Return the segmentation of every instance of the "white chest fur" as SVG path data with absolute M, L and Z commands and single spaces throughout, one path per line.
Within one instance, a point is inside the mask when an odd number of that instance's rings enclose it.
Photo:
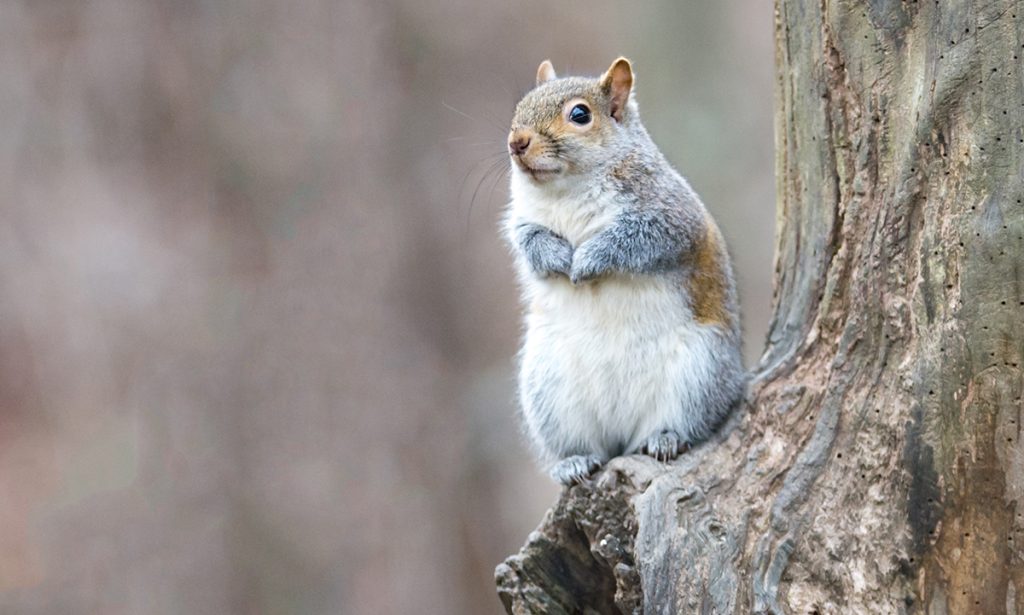
M 521 258 L 520 275 L 528 309 L 525 340 L 521 354 L 520 391 L 526 425 L 542 452 L 552 459 L 585 452 L 599 452 L 606 456 L 635 451 L 654 430 L 672 428 L 684 437 L 698 428 L 700 399 L 693 392 L 706 390 L 715 340 L 704 327 L 695 322 L 681 276 L 671 274 L 610 277 L 594 283 L 573 285 L 564 276 L 543 278 L 531 274 Z M 617 211 L 613 204 L 583 194 L 555 200 L 515 189 L 509 223 L 529 222 L 540 224 L 567 238 L 575 247 L 611 222 Z
M 687 391 L 701 385 L 711 349 L 710 340 L 692 318 L 686 295 L 667 276 L 640 278 L 614 278 L 582 287 L 574 287 L 563 279 L 533 282 L 522 359 L 521 385 L 527 422 L 549 423 L 543 436 L 555 457 L 578 452 L 574 449 L 602 452 L 608 456 L 634 450 L 656 430 L 672 427 L 682 434 L 688 433 L 685 417 Z
M 583 241 L 611 222 L 620 209 L 619 205 L 610 197 L 595 190 L 572 190 L 560 191 L 546 190 L 534 185 L 517 173 L 513 175 L 512 186 L 513 197 L 509 214 L 509 223 L 528 222 L 539 224 L 566 238 L 574 247 Z

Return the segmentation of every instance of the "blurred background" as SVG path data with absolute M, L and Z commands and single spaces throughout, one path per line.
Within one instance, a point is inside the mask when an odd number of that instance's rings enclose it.
M 496 227 L 507 194 L 504 140 L 515 101 L 532 85 L 537 63 L 550 56 L 559 73 L 600 74 L 619 53 L 634 60 L 640 109 L 656 142 L 698 190 L 724 230 L 736 261 L 744 308 L 748 362 L 761 350 L 768 315 L 774 216 L 772 132 L 772 5 L 766 2 L 531 2 L 302 0 L 3 0 L 0 11 L 0 613 L 62 614 L 499 613 L 491 576 L 497 563 L 518 549 L 558 492 L 536 468 L 520 437 L 512 399 L 520 309 L 510 261 Z

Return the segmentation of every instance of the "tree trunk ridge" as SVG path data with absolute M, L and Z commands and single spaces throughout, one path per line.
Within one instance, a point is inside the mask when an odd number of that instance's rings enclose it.
M 776 248 L 774 313 L 766 348 L 745 403 L 716 436 L 667 466 L 643 457 L 616 458 L 591 484 L 567 489 L 519 554 L 497 567 L 498 592 L 509 613 L 1024 613 L 1024 448 L 1020 445 L 1024 351 L 1024 36 L 1024 1 L 776 1 L 776 121 L 778 230 Z

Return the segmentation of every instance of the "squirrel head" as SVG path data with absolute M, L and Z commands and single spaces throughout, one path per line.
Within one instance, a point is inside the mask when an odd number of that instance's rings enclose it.
M 513 173 L 536 184 L 547 184 L 599 172 L 627 152 L 640 126 L 635 103 L 632 98 L 633 73 L 629 60 L 620 56 L 600 78 L 569 77 L 558 78 L 550 61 L 546 60 L 538 67 L 536 85 L 517 105 L 508 140 L 509 153 L 513 163 Z

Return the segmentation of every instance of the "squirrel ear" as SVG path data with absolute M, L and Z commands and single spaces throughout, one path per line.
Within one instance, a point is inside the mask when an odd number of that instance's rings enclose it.
M 539 65 L 536 76 L 536 84 L 537 86 L 557 78 L 555 71 L 551 62 L 546 59 Z
M 601 88 L 610 95 L 612 117 L 621 123 L 624 109 L 628 101 L 633 82 L 632 68 L 629 60 L 623 57 L 618 57 L 600 79 Z

